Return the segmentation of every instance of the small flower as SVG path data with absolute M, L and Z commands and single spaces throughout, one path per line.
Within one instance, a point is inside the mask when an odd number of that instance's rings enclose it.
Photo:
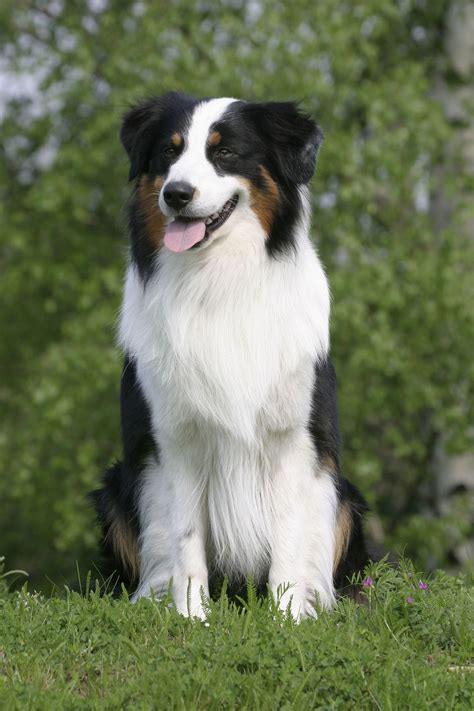
M 406 602 L 409 604 L 413 604 L 414 602 L 414 598 L 411 596 L 409 596 L 406 598 Z
M 371 576 L 367 576 L 363 581 L 362 583 L 363 587 L 364 587 L 368 588 L 373 586 L 374 582 Z
M 420 590 L 426 590 L 428 589 L 428 585 L 424 582 L 420 580 L 418 586 Z

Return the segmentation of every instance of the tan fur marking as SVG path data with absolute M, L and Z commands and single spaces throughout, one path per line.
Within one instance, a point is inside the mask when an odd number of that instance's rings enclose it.
M 125 570 L 130 574 L 133 579 L 138 579 L 139 575 L 139 553 L 137 540 L 129 526 L 117 516 L 111 522 L 107 535 L 107 539 L 111 541 L 116 556 L 121 562 Z
M 138 189 L 138 196 L 142 212 L 145 218 L 147 239 L 156 249 L 160 247 L 164 236 L 165 226 L 165 218 L 158 205 L 158 198 L 164 181 L 162 177 L 157 177 L 154 181 L 147 176 L 143 176 L 140 181 Z
M 334 566 L 333 570 L 336 571 L 340 562 L 347 552 L 348 547 L 353 525 L 351 512 L 349 508 L 346 504 L 342 504 L 339 509 L 337 515 L 336 526 L 335 547 Z
M 269 235 L 273 222 L 279 199 L 279 190 L 277 185 L 268 172 L 263 166 L 260 166 L 260 171 L 268 190 L 263 191 L 259 189 L 250 181 L 246 181 L 250 189 L 251 199 L 251 206 L 258 218 L 262 227 L 267 235 Z
M 215 146 L 219 144 L 222 138 L 221 134 L 217 131 L 213 131 L 210 135 L 207 142 L 209 146 Z
M 341 561 L 347 553 L 353 526 L 352 513 L 350 507 L 345 503 L 341 503 L 338 508 L 336 517 L 335 546 L 333 572 L 335 573 Z M 335 459 L 328 451 L 320 455 L 318 459 L 318 468 L 330 474 L 335 482 L 336 479 L 337 465 Z
M 337 467 L 336 462 L 333 456 L 329 452 L 325 452 L 318 456 L 318 464 L 320 469 L 323 469 L 330 473 L 334 478 L 336 477 Z
M 173 145 L 173 146 L 177 147 L 181 146 L 183 142 L 183 138 L 181 134 L 180 134 L 176 132 L 171 136 L 171 141 Z

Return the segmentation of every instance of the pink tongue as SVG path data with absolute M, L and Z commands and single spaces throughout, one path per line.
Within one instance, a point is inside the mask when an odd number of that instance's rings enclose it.
M 190 248 L 204 238 L 206 229 L 204 220 L 197 220 L 189 221 L 175 220 L 166 227 L 164 238 L 164 242 L 167 248 L 174 252 L 181 252 Z

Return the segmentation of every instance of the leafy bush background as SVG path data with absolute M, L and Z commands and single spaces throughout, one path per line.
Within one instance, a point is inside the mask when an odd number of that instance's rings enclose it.
M 458 197 L 466 187 L 459 164 L 446 158 L 453 131 L 432 93 L 438 77 L 446 72 L 441 41 L 448 2 L 319 0 L 195 2 L 191 0 L 153 3 L 95 0 L 88 3 L 4 1 L 0 10 L 1 70 L 11 73 L 10 94 L 5 96 L 0 152 L 1 229 L 0 264 L 2 276 L 1 315 L 0 551 L 11 567 L 25 568 L 41 586 L 76 579 L 76 559 L 84 571 L 93 561 L 96 533 L 85 493 L 96 485 L 100 470 L 119 453 L 118 389 L 121 357 L 114 346 L 114 326 L 119 306 L 126 249 L 124 205 L 128 191 L 126 159 L 117 137 L 121 113 L 137 98 L 175 88 L 199 95 L 230 95 L 250 99 L 299 99 L 321 124 L 326 136 L 314 185 L 313 235 L 330 278 L 333 298 L 332 348 L 339 378 L 345 471 L 362 489 L 379 520 L 385 544 L 413 556 L 423 565 L 445 565 L 450 547 L 468 534 L 462 496 L 455 515 L 436 515 L 433 461 L 440 438 L 449 451 L 467 450 L 473 381 L 472 251 L 453 214 L 441 230 L 431 209 L 438 190 Z M 455 215 L 467 218 L 460 204 Z

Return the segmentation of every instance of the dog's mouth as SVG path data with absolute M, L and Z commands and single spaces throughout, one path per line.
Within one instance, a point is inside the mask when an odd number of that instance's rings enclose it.
M 174 252 L 181 252 L 201 245 L 209 238 L 210 234 L 222 226 L 228 219 L 234 210 L 238 202 L 238 196 L 236 195 L 226 202 L 219 212 L 214 213 L 207 217 L 194 218 L 181 216 L 177 217 L 167 225 L 164 236 L 164 242 L 167 248 Z

